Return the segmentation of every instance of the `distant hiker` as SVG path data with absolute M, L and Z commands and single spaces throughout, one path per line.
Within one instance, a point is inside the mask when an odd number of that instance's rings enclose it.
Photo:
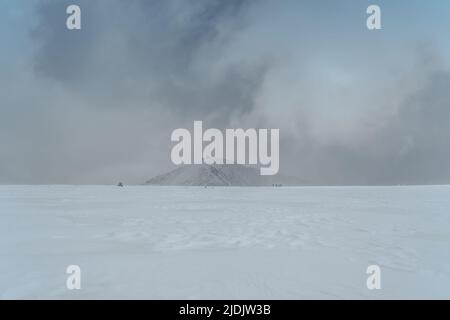
M 122 182 L 119 182 L 117 186 L 119 187 L 123 187 L 124 186 Z

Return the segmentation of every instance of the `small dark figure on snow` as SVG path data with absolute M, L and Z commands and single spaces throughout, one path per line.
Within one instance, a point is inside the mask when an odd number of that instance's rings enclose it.
M 119 187 L 123 187 L 124 186 L 122 182 L 119 182 L 117 186 Z

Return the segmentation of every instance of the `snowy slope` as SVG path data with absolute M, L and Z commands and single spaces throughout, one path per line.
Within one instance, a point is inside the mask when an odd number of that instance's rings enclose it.
M 212 165 L 203 164 L 201 165 L 187 165 L 179 167 L 170 172 L 153 178 L 146 182 L 147 185 L 174 186 L 271 186 L 275 184 L 292 185 L 301 185 L 300 181 L 293 178 L 288 178 L 279 174 L 274 176 L 261 176 L 258 168 L 241 165 L 220 165 L 216 164 Z
M 258 188 L 141 187 L 73 186 L 0 186 L 0 298 L 206 298 L 290 299 L 307 298 L 450 298 L 450 187 L 436 187 Z M 65 286 L 67 265 L 78 264 L 82 270 L 82 290 L 69 292 Z M 382 272 L 382 290 L 370 292 L 366 287 L 366 267 L 371 264 L 380 265 Z

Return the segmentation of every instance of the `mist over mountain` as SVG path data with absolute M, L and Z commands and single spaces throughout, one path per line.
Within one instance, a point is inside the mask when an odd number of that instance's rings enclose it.
M 280 129 L 280 168 L 282 174 L 297 176 L 314 185 L 363 185 L 450 184 L 450 40 L 441 33 L 449 28 L 450 1 L 378 1 L 384 13 L 382 30 L 367 30 L 366 2 L 359 0 L 338 1 L 170 0 L 45 0 L 17 1 L 3 1 L 0 13 L 0 36 L 7 45 L 2 47 L 0 81 L 0 184 L 116 184 L 118 177 L 129 184 L 141 184 L 144 177 L 150 177 L 173 169 L 168 156 L 173 145 L 170 139 L 171 133 L 178 128 L 190 128 L 193 122 L 201 120 L 207 128 L 230 129 Z M 82 30 L 66 30 L 66 7 L 74 2 L 82 9 Z

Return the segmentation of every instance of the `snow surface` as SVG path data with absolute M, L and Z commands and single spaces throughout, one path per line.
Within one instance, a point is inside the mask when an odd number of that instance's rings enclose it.
M 234 188 L 168 187 L 50 186 L 0 186 L 0 299 L 74 298 L 237 299 L 367 298 L 372 299 L 397 298 L 450 298 L 450 186 L 412 187 L 344 187 Z M 66 290 L 66 267 L 73 264 L 80 265 L 82 272 L 82 290 Z M 371 291 L 366 288 L 366 267 L 374 263 L 381 267 L 381 290 Z

